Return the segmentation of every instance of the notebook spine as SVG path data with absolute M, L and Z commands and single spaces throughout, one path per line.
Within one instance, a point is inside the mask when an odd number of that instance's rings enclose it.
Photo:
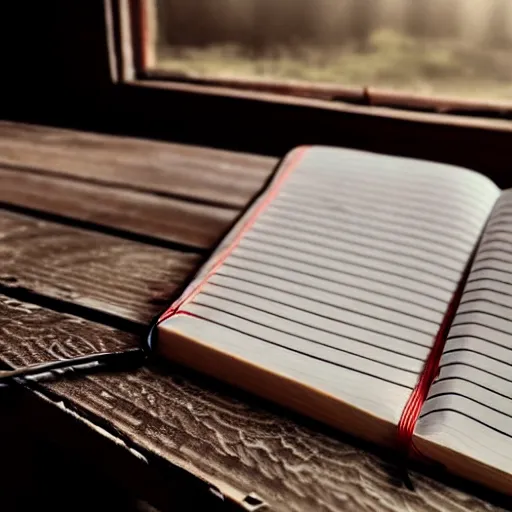
M 447 337 L 452 323 L 458 308 L 473 261 L 476 248 L 468 263 L 455 292 L 448 306 L 446 313 L 438 331 L 433 345 L 417 383 L 410 396 L 402 412 L 397 431 L 398 441 L 399 446 L 405 458 L 409 455 L 411 451 L 418 452 L 412 442 L 414 432 L 418 419 L 431 387 L 436 378 L 439 376 L 439 368 L 440 362 L 445 346 Z

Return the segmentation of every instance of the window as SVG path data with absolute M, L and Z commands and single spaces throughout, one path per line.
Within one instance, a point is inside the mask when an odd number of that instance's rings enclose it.
M 277 84 L 292 80 L 301 83 L 315 84 L 319 89 L 332 86 L 405 91 L 423 95 L 448 95 L 454 97 L 512 100 L 512 0 L 153 0 L 156 14 L 155 61 L 147 71 L 185 80 L 232 82 Z

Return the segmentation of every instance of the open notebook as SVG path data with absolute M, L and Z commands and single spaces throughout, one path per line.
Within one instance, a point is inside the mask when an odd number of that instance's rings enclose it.
M 415 451 L 444 464 L 449 470 L 510 494 L 512 485 L 512 190 L 501 192 L 490 180 L 472 171 L 441 164 L 330 147 L 299 147 L 286 157 L 267 186 L 218 247 L 181 296 L 161 318 L 158 328 L 158 351 L 166 357 L 250 391 L 372 442 L 392 446 L 397 444 L 398 425 L 428 359 L 430 365 L 436 336 L 440 359 L 434 381 L 426 390 L 428 396 L 412 400 L 418 407 L 419 418 L 412 420 L 411 443 Z

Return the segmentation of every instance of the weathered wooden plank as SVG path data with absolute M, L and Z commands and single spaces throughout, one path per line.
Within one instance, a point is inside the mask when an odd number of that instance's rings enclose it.
M 0 122 L 0 164 L 6 164 L 38 174 L 63 175 L 77 179 L 105 184 L 114 184 L 120 187 L 154 192 L 242 208 L 259 188 L 277 163 L 274 158 L 123 137 L 119 137 L 8 122 Z
M 49 176 L 3 169 L 0 163 L 0 203 L 24 207 L 77 220 L 125 230 L 131 233 L 189 245 L 200 248 L 210 248 L 236 217 L 238 210 L 193 203 L 179 199 L 165 198 L 152 194 L 77 181 L 73 179 Z
M 432 511 L 501 510 L 495 506 L 418 474 L 412 475 L 416 490 L 411 492 L 390 479 L 391 466 L 379 457 L 349 443 L 341 436 L 328 435 L 315 426 L 308 426 L 284 413 L 276 413 L 266 405 L 246 397 L 235 399 L 232 392 L 222 386 L 175 367 L 162 365 L 124 374 L 98 374 L 71 380 L 61 380 L 45 384 L 46 388 L 61 396 L 80 410 L 99 416 L 117 429 L 135 444 L 162 456 L 199 476 L 208 478 L 230 493 L 241 496 L 254 491 L 271 505 L 273 510 L 303 510 Z M 0 296 L 0 355 L 3 361 L 16 366 L 47 360 L 56 356 L 69 356 L 132 345 L 138 341 L 133 337 L 121 332 Z
M 110 236 L 31 218 L 0 210 L 0 284 L 5 287 L 22 288 L 51 297 L 116 315 L 143 323 L 147 322 L 163 308 L 176 289 L 199 263 L 199 255 L 186 254 Z

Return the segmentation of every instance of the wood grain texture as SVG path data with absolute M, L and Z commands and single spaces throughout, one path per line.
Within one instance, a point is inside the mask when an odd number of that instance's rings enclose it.
M 163 309 L 176 289 L 199 263 L 199 256 L 192 254 L 186 254 L 84 230 L 44 221 L 0 210 L 0 285 L 9 288 L 23 288 L 40 294 L 114 314 L 137 322 L 146 323 Z
M 82 182 L 70 179 L 3 169 L 0 163 L 0 203 L 22 207 L 83 222 L 98 224 L 127 231 L 134 234 L 184 244 L 203 249 L 211 247 L 237 216 L 238 209 L 217 207 L 194 203 L 182 200 L 160 197 L 152 194 L 129 190 L 120 190 L 112 187 Z
M 243 207 L 259 188 L 272 171 L 277 161 L 273 158 L 123 137 L 118 137 L 8 122 L 0 122 L 0 164 L 9 164 L 35 173 L 66 176 L 90 182 L 115 185 L 121 188 L 155 192 L 161 194 L 230 206 Z
M 431 511 L 502 510 L 496 506 L 417 474 L 412 475 L 416 490 L 412 492 L 396 484 L 390 476 L 392 467 L 379 457 L 348 443 L 340 436 L 330 436 L 283 413 L 277 414 L 263 404 L 247 398 L 236 399 L 229 389 L 170 366 L 143 369 L 127 374 L 99 374 L 72 380 L 62 380 L 45 384 L 46 388 L 62 396 L 78 408 L 102 417 L 136 444 L 154 452 L 200 476 L 212 479 L 234 487 L 244 493 L 255 491 L 271 505 L 272 510 Z M 111 329 L 0 296 L 0 354 L 4 361 L 16 366 L 57 357 L 69 356 L 132 345 L 137 341 L 134 337 Z

